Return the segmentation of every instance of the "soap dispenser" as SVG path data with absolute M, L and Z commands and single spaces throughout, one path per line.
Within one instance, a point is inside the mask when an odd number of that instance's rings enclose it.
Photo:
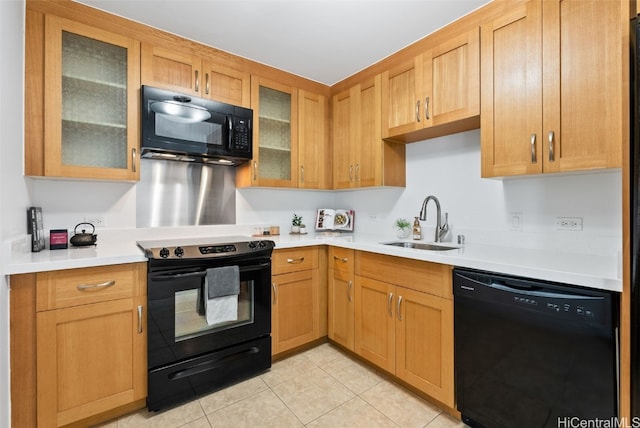
M 415 217 L 415 218 L 412 230 L 412 235 L 414 240 L 418 240 L 422 239 L 421 232 L 421 227 L 419 219 L 419 217 Z

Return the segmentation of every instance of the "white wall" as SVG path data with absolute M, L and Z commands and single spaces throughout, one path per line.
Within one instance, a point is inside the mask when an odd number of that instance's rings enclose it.
M 400 216 L 412 221 L 419 213 L 423 201 L 428 194 L 437 196 L 444 212 L 448 212 L 451 232 L 448 238 L 455 241 L 457 234 L 465 234 L 466 242 L 499 243 L 506 242 L 511 245 L 575 250 L 580 251 L 611 253 L 620 250 L 622 221 L 621 204 L 621 171 L 615 170 L 602 172 L 499 179 L 480 179 L 480 139 L 478 130 L 407 145 L 407 186 L 403 189 L 391 188 L 340 192 L 336 194 L 336 204 L 343 208 L 352 208 L 356 210 L 358 230 L 393 237 L 393 221 Z M 583 217 L 583 228 L 581 232 L 556 230 L 555 217 Z M 435 204 L 429 203 L 427 221 L 423 223 L 424 240 L 433 240 L 435 223 Z M 521 213 L 522 231 L 511 231 L 510 221 L 511 213 Z
M 23 169 L 23 78 L 24 2 L 16 0 L 0 1 L 0 58 L 2 58 L 2 67 L 0 74 L 0 242 L 17 235 L 25 233 L 25 211 L 28 204 L 28 194 L 22 173 Z M 10 391 L 9 370 L 9 290 L 0 264 L 0 343 L 0 426 L 10 427 L 10 404 L 9 395 Z M 3 259 L 7 255 L 2 253 Z

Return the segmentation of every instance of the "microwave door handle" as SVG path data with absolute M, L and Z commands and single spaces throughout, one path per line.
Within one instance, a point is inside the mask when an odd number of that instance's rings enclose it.
M 233 121 L 231 117 L 230 116 L 226 116 L 226 120 L 228 123 L 228 130 L 229 134 L 228 141 L 228 146 L 227 148 L 229 151 L 232 150 L 232 143 L 234 139 L 234 134 L 235 130 L 233 126 Z

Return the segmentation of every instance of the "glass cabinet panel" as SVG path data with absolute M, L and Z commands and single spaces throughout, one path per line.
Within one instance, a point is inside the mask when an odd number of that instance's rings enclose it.
M 111 168 L 127 168 L 128 153 L 127 134 L 127 49 L 122 47 L 68 32 L 63 30 L 62 35 L 62 163 L 66 165 L 76 165 Z
M 260 85 L 259 92 L 259 127 L 260 131 L 259 150 L 259 176 L 264 179 L 291 180 L 291 159 L 292 153 L 291 140 L 291 114 L 292 106 L 291 94 L 266 87 Z
M 136 40 L 91 26 L 51 15 L 45 15 L 44 51 L 44 168 L 43 175 L 48 176 L 116 180 L 139 180 L 139 160 L 137 154 L 139 144 L 140 88 L 140 44 Z

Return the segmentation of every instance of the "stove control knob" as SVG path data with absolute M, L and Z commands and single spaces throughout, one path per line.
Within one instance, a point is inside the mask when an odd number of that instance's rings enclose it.
M 262 248 L 266 247 L 266 242 L 264 241 L 259 241 L 259 247 Z
M 174 251 L 175 256 L 180 258 L 183 257 L 184 253 L 184 249 L 181 247 L 176 247 L 176 249 Z
M 256 241 L 251 241 L 248 243 L 248 247 L 251 249 L 255 249 L 257 244 L 256 245 Z
M 166 248 L 162 248 L 159 252 L 160 257 L 165 258 L 169 257 L 170 253 L 168 249 Z

